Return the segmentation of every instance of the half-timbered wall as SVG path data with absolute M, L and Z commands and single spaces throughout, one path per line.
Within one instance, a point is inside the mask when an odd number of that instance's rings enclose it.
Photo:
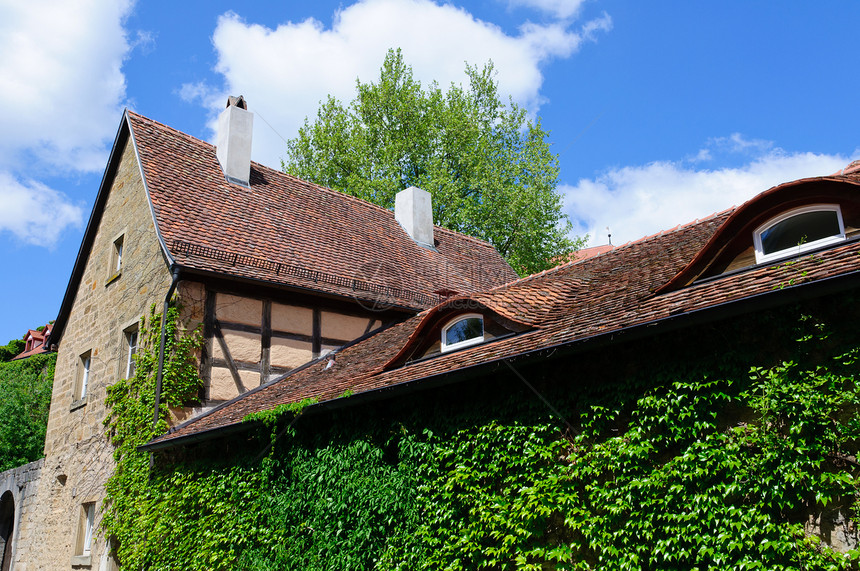
M 184 283 L 181 290 L 187 298 L 186 313 L 194 319 L 202 315 L 202 328 L 205 342 L 201 357 L 201 375 L 204 385 L 201 398 L 204 409 L 233 398 L 270 380 L 274 379 L 355 339 L 381 326 L 382 322 L 378 313 L 363 310 L 357 305 L 353 311 L 326 306 L 323 298 L 317 306 L 309 303 L 290 303 L 283 299 L 261 298 L 205 288 L 202 284 Z

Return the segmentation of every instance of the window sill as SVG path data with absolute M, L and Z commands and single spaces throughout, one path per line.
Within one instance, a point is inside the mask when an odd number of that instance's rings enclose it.
M 72 402 L 71 406 L 70 407 L 70 412 L 86 406 L 87 402 L 87 396 L 84 396 L 84 397 L 78 400 Z
M 121 277 L 122 273 L 121 271 L 120 271 L 108 278 L 105 284 L 106 287 L 117 280 Z
M 92 555 L 76 555 L 71 557 L 71 565 L 74 567 L 91 567 L 92 563 Z

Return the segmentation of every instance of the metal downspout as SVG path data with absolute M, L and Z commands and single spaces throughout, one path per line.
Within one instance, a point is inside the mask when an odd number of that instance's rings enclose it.
M 166 323 L 170 300 L 175 290 L 179 280 L 179 267 L 175 265 L 172 269 L 172 281 L 165 298 L 161 321 L 161 330 L 158 363 L 156 381 L 154 407 L 154 426 L 157 425 L 159 419 L 160 397 L 162 385 L 165 346 L 166 342 Z

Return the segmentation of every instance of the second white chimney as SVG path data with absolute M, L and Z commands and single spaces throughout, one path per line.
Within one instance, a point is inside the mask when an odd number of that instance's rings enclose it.
M 219 116 L 216 155 L 227 180 L 231 182 L 245 186 L 250 186 L 250 177 L 251 148 L 253 128 L 253 113 L 247 111 L 247 105 L 243 97 L 228 97 L 227 106 Z
M 395 218 L 415 242 L 424 247 L 434 248 L 433 215 L 431 193 L 413 186 L 396 193 L 395 200 Z

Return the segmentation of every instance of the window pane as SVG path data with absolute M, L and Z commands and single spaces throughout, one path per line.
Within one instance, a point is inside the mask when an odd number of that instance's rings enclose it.
M 114 272 L 117 273 L 121 271 L 122 267 L 123 243 L 124 239 L 125 238 L 121 237 L 115 241 L 114 246 Z
M 95 503 L 84 504 L 85 530 L 84 539 L 82 549 L 82 554 L 87 555 L 91 553 L 91 548 L 94 523 Z
M 825 238 L 840 235 L 840 229 L 838 216 L 836 211 L 829 210 L 802 213 L 782 221 L 767 229 L 761 233 L 762 248 L 764 255 L 777 252 Z
M 470 339 L 481 337 L 483 336 L 483 319 L 476 317 L 471 317 L 459 321 L 451 326 L 447 329 L 445 341 L 446 345 L 450 345 Z
M 126 378 L 130 378 L 134 375 L 135 367 L 134 356 L 137 350 L 137 340 L 138 334 L 136 330 L 134 331 L 127 332 L 127 349 Z
M 83 398 L 86 394 L 89 374 L 91 362 L 91 358 L 89 354 L 84 356 L 82 360 L 82 366 L 83 368 L 82 373 L 81 388 L 79 398 Z

